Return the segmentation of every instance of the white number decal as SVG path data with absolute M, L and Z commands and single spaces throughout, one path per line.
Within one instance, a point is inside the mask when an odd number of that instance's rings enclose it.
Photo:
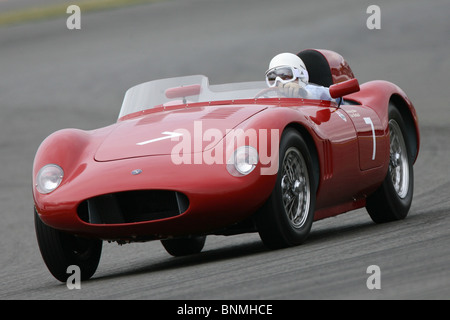
M 374 126 L 372 121 L 370 117 L 365 117 L 363 118 L 365 122 L 365 123 L 371 126 L 373 141 L 373 151 L 372 160 L 375 160 L 376 150 L 376 139 Z

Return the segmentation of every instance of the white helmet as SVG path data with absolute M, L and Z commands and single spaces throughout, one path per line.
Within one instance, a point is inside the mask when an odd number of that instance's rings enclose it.
M 266 72 L 266 80 L 270 86 L 276 85 L 277 81 L 286 82 L 295 81 L 298 77 L 300 85 L 305 86 L 308 84 L 309 78 L 307 70 L 305 65 L 301 58 L 294 54 L 290 53 L 281 53 L 272 58 L 269 65 L 269 68 Z M 283 75 L 279 74 L 275 71 L 283 67 L 287 67 L 292 69 L 292 73 L 290 73 L 288 77 L 284 74 L 286 70 L 284 70 Z

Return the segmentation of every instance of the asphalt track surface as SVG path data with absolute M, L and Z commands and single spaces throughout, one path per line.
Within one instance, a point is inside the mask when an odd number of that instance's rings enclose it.
M 259 300 L 286 299 L 450 299 L 450 174 L 449 170 L 450 138 L 449 74 L 450 70 L 450 21 L 447 17 L 450 7 L 449 0 L 418 1 L 312 1 L 305 3 L 295 0 L 170 0 L 92 12 L 82 13 L 81 30 L 67 30 L 66 25 L 67 14 L 45 21 L 28 21 L 0 27 L 0 299 L 255 299 Z M 409 216 L 403 221 L 379 225 L 373 223 L 364 209 L 314 223 L 308 242 L 298 247 L 270 252 L 263 246 L 257 234 L 228 237 L 209 237 L 201 254 L 189 257 L 175 258 L 168 255 L 159 242 L 119 245 L 105 243 L 99 267 L 93 279 L 82 283 L 81 290 L 70 290 L 51 276 L 41 258 L 34 235 L 31 171 L 34 154 L 43 139 L 56 130 L 71 127 L 89 130 L 115 123 L 125 90 L 138 83 L 160 78 L 204 73 L 214 83 L 262 79 L 271 56 L 283 51 L 297 52 L 306 48 L 324 48 L 337 51 L 347 59 L 360 82 L 382 79 L 394 82 L 404 90 L 415 104 L 420 120 L 422 139 L 420 154 L 415 166 L 415 195 Z M 375 3 L 381 7 L 381 30 L 368 30 L 366 7 Z M 381 289 L 369 290 L 366 285 L 369 265 L 379 265 L 381 273 Z

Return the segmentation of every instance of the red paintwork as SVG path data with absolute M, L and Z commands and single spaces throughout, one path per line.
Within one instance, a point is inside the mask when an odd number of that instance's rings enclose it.
M 355 78 L 354 74 L 352 70 L 347 62 L 341 55 L 336 52 L 330 50 L 320 49 L 307 49 L 309 50 L 316 51 L 322 55 L 327 61 L 330 68 L 332 79 L 333 84 L 335 84 L 353 79 Z
M 41 145 L 36 154 L 33 166 L 33 186 L 40 167 L 53 162 L 64 168 L 65 174 L 61 187 L 49 194 L 43 195 L 32 189 L 36 208 L 43 222 L 55 228 L 79 234 L 114 240 L 136 238 L 143 236 L 158 238 L 199 233 L 207 233 L 230 225 L 251 216 L 268 198 L 274 186 L 276 175 L 260 175 L 261 163 L 250 175 L 243 177 L 235 177 L 229 174 L 225 164 L 200 164 L 202 152 L 226 148 L 218 142 L 205 141 L 201 144 L 192 143 L 191 164 L 173 164 L 170 151 L 180 142 L 175 139 L 167 139 L 151 145 L 137 147 L 136 143 L 161 136 L 161 132 L 182 129 L 193 136 L 197 133 L 195 123 L 201 124 L 203 132 L 211 128 L 218 129 L 225 135 L 227 129 L 237 128 L 245 130 L 251 129 L 266 133 L 269 142 L 271 130 L 278 129 L 280 133 L 288 126 L 300 128 L 308 133 L 318 156 L 318 166 L 320 173 L 317 195 L 315 221 L 364 206 L 366 197 L 379 187 L 387 173 L 389 157 L 389 138 L 387 109 L 389 100 L 394 94 L 403 99 L 414 120 L 419 144 L 417 117 L 413 106 L 401 89 L 386 81 L 374 81 L 361 85 L 361 90 L 346 97 L 362 105 L 343 105 L 338 109 L 334 102 L 292 99 L 266 99 L 263 106 L 255 100 L 229 101 L 229 105 L 210 105 L 200 103 L 175 107 L 169 109 L 158 108 L 121 119 L 117 123 L 104 128 L 88 131 L 65 129 L 50 135 Z M 184 193 L 189 199 L 190 205 L 187 211 L 179 216 L 154 221 L 109 225 L 96 225 L 81 221 L 76 213 L 77 207 L 83 200 L 98 195 L 137 189 L 173 190 Z M 376 155 L 373 161 L 373 139 L 371 126 L 364 122 L 364 117 L 371 117 L 376 135 Z M 142 175 L 132 175 L 131 171 L 142 168 Z

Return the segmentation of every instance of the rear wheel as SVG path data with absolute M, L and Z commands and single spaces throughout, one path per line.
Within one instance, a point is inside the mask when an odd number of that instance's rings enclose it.
M 411 153 L 406 142 L 406 128 L 401 115 L 397 108 L 391 104 L 389 108 L 390 155 L 389 166 L 387 174 L 383 183 L 377 191 L 367 199 L 366 209 L 374 222 L 380 223 L 404 219 L 408 213 L 412 202 L 414 178 Z
M 279 162 L 279 169 L 276 184 L 271 195 L 263 207 L 255 216 L 255 220 L 258 231 L 263 242 L 268 247 L 274 249 L 292 246 L 302 244 L 309 234 L 313 220 L 315 204 L 315 194 L 316 190 L 313 172 L 312 160 L 306 143 L 299 133 L 293 129 L 287 129 L 283 134 L 280 145 Z
M 44 261 L 52 275 L 58 280 L 65 283 L 70 275 L 67 272 L 67 268 L 72 265 L 80 267 L 80 274 L 81 280 L 86 280 L 92 277 L 98 266 L 102 249 L 102 241 L 98 239 L 88 239 L 69 234 L 50 227 L 43 223 L 35 210 L 34 212 L 35 228 L 38 244 Z
M 169 254 L 176 257 L 178 256 L 182 256 L 200 253 L 204 246 L 206 240 L 206 236 L 197 236 L 191 237 L 170 239 L 160 240 L 163 246 Z

